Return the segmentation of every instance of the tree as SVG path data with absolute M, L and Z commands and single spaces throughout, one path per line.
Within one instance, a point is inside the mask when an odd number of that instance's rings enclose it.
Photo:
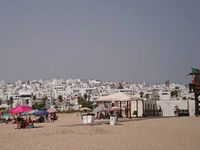
M 174 97 L 174 91 L 170 91 L 172 92 L 170 93 L 171 97 Z
M 52 104 L 55 105 L 56 105 L 56 102 L 54 98 Z
M 33 107 L 31 108 L 36 109 L 44 109 L 45 108 L 45 104 L 42 102 L 37 102 L 31 106 Z
M 60 107 L 56 104 L 54 105 L 55 109 L 58 109 Z
M 141 91 L 140 93 L 139 93 L 141 98 L 143 98 L 144 94 L 145 93 Z
M 175 91 L 171 91 L 171 97 L 178 97 L 178 91 L 176 89 Z
M 145 96 L 146 99 L 149 99 L 150 97 L 149 93 L 148 95 L 147 93 Z
M 42 102 L 45 108 L 46 104 L 46 103 L 48 99 L 49 98 L 45 95 L 42 99 Z
M 11 106 L 13 103 L 13 97 L 11 96 L 9 100 L 10 100 Z
M 29 99 L 26 99 L 26 103 L 28 106 L 29 103 Z
M 90 101 L 91 96 L 89 94 L 88 97 L 88 101 Z
M 88 97 L 88 96 L 85 92 L 85 94 L 83 96 L 86 101 Z
M 119 89 L 123 89 L 123 87 L 122 83 L 119 83 L 118 88 Z
M 33 95 L 32 99 L 35 101 L 36 99 L 36 95 Z
M 7 102 L 7 105 L 11 105 L 11 109 L 13 106 L 13 97 L 11 96 Z
M 176 86 L 175 89 L 177 90 L 181 87 Z
M 81 96 L 79 96 L 78 99 L 78 104 L 81 105 L 84 103 L 85 99 Z
M 84 97 L 80 96 L 78 98 L 78 104 L 82 106 L 83 107 L 91 108 L 92 110 L 92 102 L 91 101 L 87 101 Z
M 58 97 L 59 102 L 62 103 L 63 102 L 63 98 L 60 94 Z
M 185 96 L 181 99 L 186 100 L 187 100 L 187 98 Z

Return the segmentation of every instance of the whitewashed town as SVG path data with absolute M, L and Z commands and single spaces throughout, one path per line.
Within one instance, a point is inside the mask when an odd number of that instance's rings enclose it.
M 79 150 L 200 150 L 200 0 L 28 0 L 0 0 L 0 7 L 0 142 L 0 150 Z
M 162 116 L 177 116 L 177 110 L 179 110 L 179 115 L 188 116 L 195 116 L 195 109 L 194 94 L 189 92 L 188 85 L 171 83 L 168 81 L 164 81 L 163 84 L 158 84 L 156 85 L 144 83 L 113 82 L 103 82 L 99 80 L 73 79 L 58 79 L 44 80 L 40 80 L 24 81 L 19 80 L 12 83 L 9 83 L 5 81 L 0 81 L 0 108 L 4 108 L 9 109 L 15 107 L 19 105 L 25 105 L 34 106 L 32 105 L 43 103 L 47 109 L 52 107 L 57 109 L 59 111 L 79 110 L 82 107 L 78 100 L 81 97 L 86 100 L 91 102 L 95 106 L 98 102 L 99 98 L 104 97 L 111 94 L 120 93 L 131 96 L 135 98 L 131 103 L 131 110 L 130 117 L 138 116 L 137 117 L 161 115 Z M 125 101 L 122 109 L 125 108 Z

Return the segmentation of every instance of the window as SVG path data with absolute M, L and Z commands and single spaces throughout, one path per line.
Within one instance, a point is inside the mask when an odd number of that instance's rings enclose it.
M 162 95 L 170 95 L 167 93 L 162 93 Z

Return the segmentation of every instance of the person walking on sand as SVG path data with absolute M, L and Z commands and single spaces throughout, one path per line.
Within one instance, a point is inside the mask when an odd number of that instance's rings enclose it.
M 22 118 L 20 116 L 19 114 L 16 120 L 17 124 L 17 129 L 20 129 L 21 127 L 21 120 Z
M 47 114 L 46 117 L 46 122 L 49 122 L 49 114 Z
M 54 120 L 54 117 L 52 112 L 50 115 L 51 122 L 55 121 Z

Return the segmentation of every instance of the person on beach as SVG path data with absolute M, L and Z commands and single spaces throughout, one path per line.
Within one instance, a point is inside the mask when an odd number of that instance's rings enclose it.
M 9 117 L 7 116 L 6 115 L 5 122 L 7 125 L 8 123 Z
M 28 126 L 26 127 L 30 128 L 34 128 L 33 119 L 32 121 L 31 117 L 29 117 L 28 122 Z
M 20 129 L 21 127 L 21 118 L 19 114 L 16 120 L 17 124 L 17 129 Z
M 46 122 L 49 122 L 49 114 L 47 114 L 46 117 Z
M 23 117 L 21 117 L 20 126 L 20 128 L 25 128 L 25 121 Z
M 51 122 L 55 121 L 54 120 L 54 117 L 52 112 L 50 116 Z

